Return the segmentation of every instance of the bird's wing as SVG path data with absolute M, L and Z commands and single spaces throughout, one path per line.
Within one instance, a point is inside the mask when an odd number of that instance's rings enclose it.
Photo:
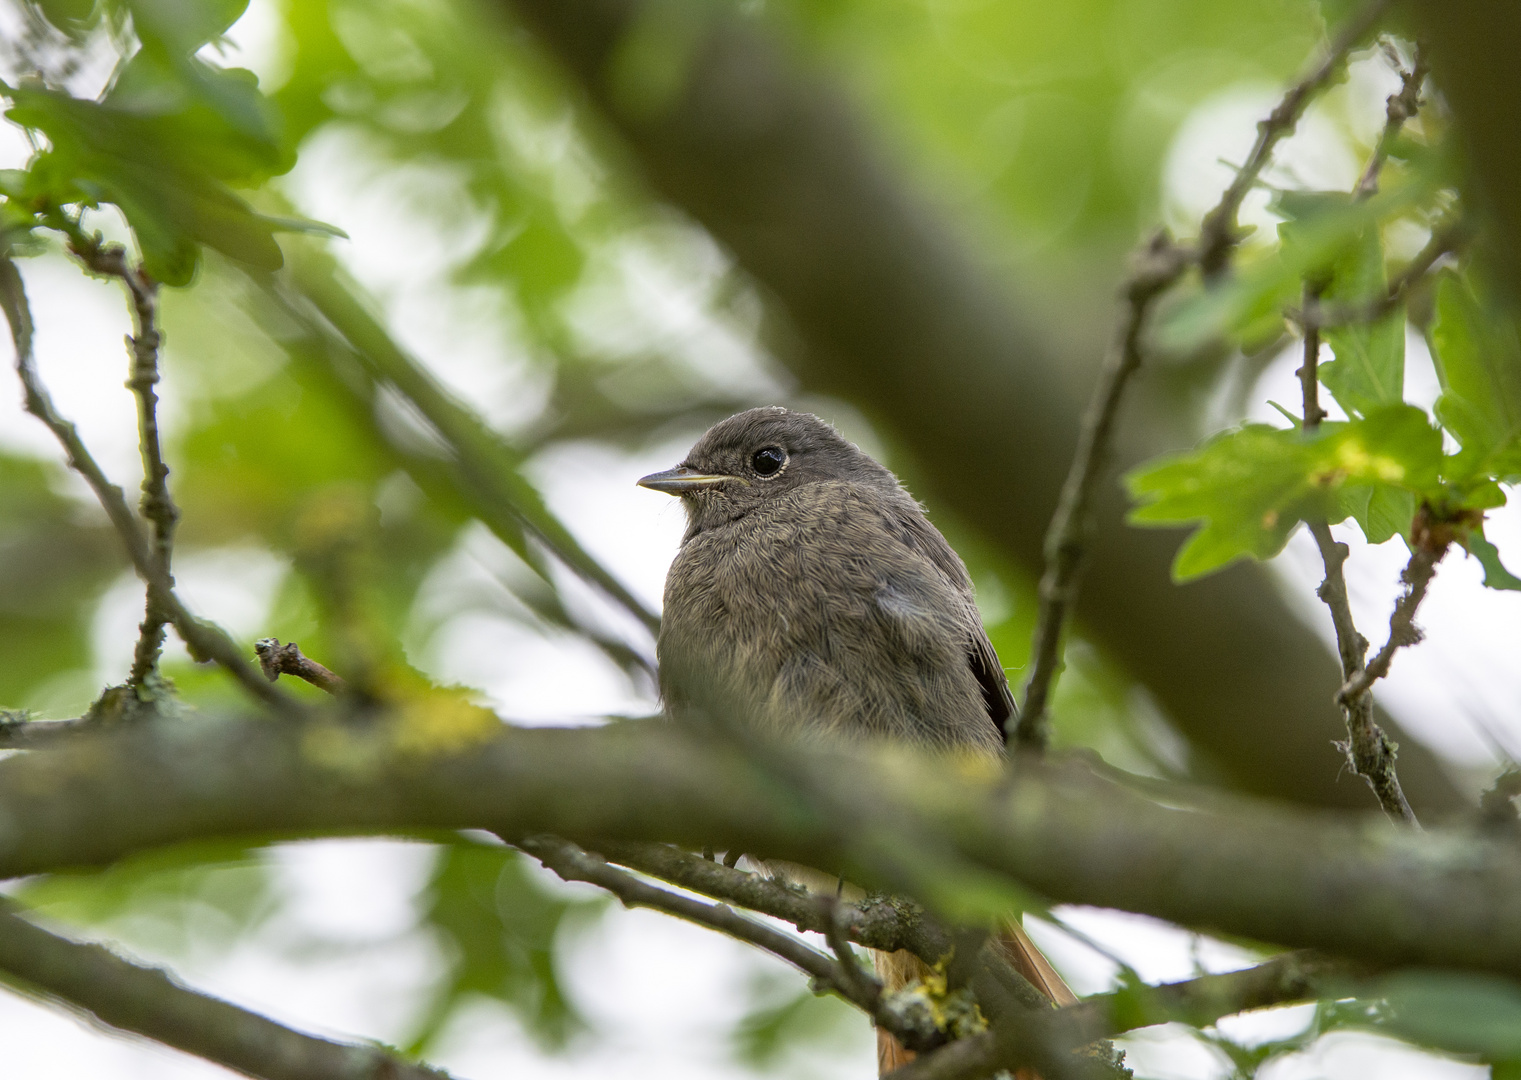
M 1002 739 L 1006 741 L 1009 723 L 1017 721 L 1018 709 L 1001 663 L 983 627 L 975 605 L 972 582 L 963 562 L 936 528 L 916 510 L 904 515 L 902 521 L 911 543 L 923 552 L 964 598 L 969 610 L 970 638 L 967 642 L 967 661 L 981 689 L 989 717 Z
M 1007 679 L 998 657 L 986 633 L 979 626 L 968 655 L 969 663 L 983 694 L 989 716 L 1003 739 L 1007 741 L 1009 724 L 1018 720 L 1018 710 Z

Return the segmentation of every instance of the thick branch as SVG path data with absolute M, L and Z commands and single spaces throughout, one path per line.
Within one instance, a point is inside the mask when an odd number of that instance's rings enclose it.
M 1389 0 L 1372 0 L 1357 11 L 1332 42 L 1324 59 L 1289 90 L 1267 119 L 1259 123 L 1256 142 L 1221 201 L 1204 219 L 1198 244 L 1200 269 L 1207 279 L 1216 277 L 1224 270 L 1239 239 L 1237 216 L 1242 202 L 1268 163 L 1278 142 L 1293 132 L 1306 107 L 1341 69 L 1350 51 L 1372 30 L 1389 6 Z
M 87 482 L 115 528 L 139 576 L 146 582 L 150 599 L 169 619 L 196 659 L 216 661 L 257 698 L 270 705 L 289 710 L 297 708 L 295 701 L 262 679 L 228 635 L 217 626 L 194 617 L 182 603 L 120 488 L 110 482 L 85 446 L 74 425 L 59 414 L 37 372 L 32 353 L 32 322 L 20 273 L 11 259 L 0 260 L 0 302 L 10 325 L 15 351 L 15 366 L 23 387 L 25 408 L 48 428 L 63 448 L 69 465 Z
M 252 1077 L 268 1080 L 446 1080 L 446 1073 L 407 1061 L 380 1047 L 336 1043 L 290 1029 L 253 1012 L 184 987 L 163 970 L 131 964 L 102 946 L 74 942 L 46 931 L 7 908 L 0 908 L 0 972 L 69 1006 L 82 1009 L 112 1027 L 142 1035 Z
M 483 828 L 497 833 L 654 841 L 757 852 L 879 886 L 853 850 L 858 842 L 743 754 L 657 722 L 627 722 L 600 729 L 508 729 L 477 744 L 429 755 L 418 750 L 419 710 L 411 708 L 356 727 L 329 710 L 301 727 L 263 722 L 127 727 L 62 742 L 48 752 L 0 760 L 0 877 L 111 861 L 133 851 L 202 837 L 385 833 L 430 828 Z M 1209 805 L 1179 811 L 1099 779 L 1083 766 L 1025 759 L 1011 783 L 968 777 L 934 758 L 884 765 L 819 750 L 814 755 L 836 798 L 886 807 L 912 826 L 902 858 L 932 865 L 949 857 L 993 875 L 1006 875 L 1053 901 L 1111 906 L 1291 947 L 1319 948 L 1379 965 L 1422 964 L 1521 975 L 1521 850 L 1468 830 L 1393 831 L 1360 815 L 1298 813 L 1223 796 Z
M 1085 415 L 1078 447 L 1045 541 L 1046 566 L 1039 587 L 1040 608 L 1032 650 L 1032 669 L 1021 714 L 1014 733 L 1019 746 L 1043 748 L 1049 738 L 1049 697 L 1061 660 L 1061 636 L 1067 613 L 1075 599 L 1088 536 L 1093 527 L 1092 501 L 1108 458 L 1119 406 L 1129 380 L 1140 367 L 1142 359 L 1141 337 L 1152 303 L 1178 279 L 1188 264 L 1187 252 L 1173 245 L 1165 234 L 1159 234 L 1138 258 L 1126 288 L 1126 305 L 1116 337 Z

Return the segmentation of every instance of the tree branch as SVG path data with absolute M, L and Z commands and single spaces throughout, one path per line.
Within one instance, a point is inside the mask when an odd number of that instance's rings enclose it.
M 1118 332 L 1083 420 L 1078 447 L 1045 541 L 1046 566 L 1039 587 L 1039 612 L 1032 650 L 1032 671 L 1027 684 L 1023 708 L 1013 734 L 1019 746 L 1034 749 L 1044 748 L 1049 738 L 1049 697 L 1061 660 L 1061 637 L 1066 616 L 1075 599 L 1089 532 L 1093 526 L 1092 503 L 1095 489 L 1106 465 L 1122 394 L 1142 361 L 1141 337 L 1152 303 L 1180 277 L 1188 264 L 1188 253 L 1172 243 L 1165 233 L 1159 233 L 1138 257 L 1125 289 L 1126 305 Z
M 1202 976 L 1185 982 L 1134 988 L 1093 995 L 1078 1004 L 1023 1019 L 1028 1028 L 1035 1029 L 1037 1043 L 1066 1052 L 1140 1028 L 1175 1021 L 1203 1028 L 1231 1014 L 1315 999 L 1334 991 L 1343 994 L 1354 973 L 1346 964 L 1309 954 L 1290 953 L 1242 971 Z M 1014 1068 L 1032 1063 L 1022 1044 L 992 1031 L 950 1045 L 890 1074 L 892 1080 L 970 1080 L 1004 1068 Z
M 1416 116 L 1422 103 L 1421 89 L 1429 72 L 1429 62 L 1421 45 L 1417 42 L 1411 68 L 1401 73 L 1402 78 L 1401 89 L 1386 99 L 1386 121 L 1369 161 L 1353 192 L 1355 200 L 1367 199 L 1377 192 L 1379 175 L 1395 140 L 1408 120 Z
M 902 1015 L 884 1006 L 880 984 L 861 970 L 841 938 L 844 953 L 836 960 L 790 935 L 738 913 L 724 904 L 709 904 L 657 888 L 558 837 L 540 835 L 512 842 L 567 881 L 582 881 L 599 886 L 614 894 L 625 907 L 647 907 L 704 926 L 772 953 L 811 977 L 817 988 L 832 992 L 869 1015 L 877 1026 L 889 1031 L 910 1049 L 928 1049 L 944 1041 L 945 1035 L 931 1023 L 926 1026 L 905 1023 Z
M 1366 780 L 1390 820 L 1419 825 L 1402 789 L 1395 770 L 1396 747 L 1374 719 L 1372 698 L 1365 692 L 1355 696 L 1345 694 L 1345 687 L 1357 680 L 1363 670 L 1368 641 L 1356 629 L 1342 568 L 1349 553 L 1346 545 L 1335 541 L 1324 517 L 1305 522 L 1320 551 L 1326 576 L 1316 594 L 1326 604 L 1333 621 L 1344 678 L 1343 690 L 1337 694 L 1347 727 L 1347 740 L 1337 743 L 1354 772 Z M 1306 323 L 1300 376 L 1303 401 L 1304 432 L 1314 431 L 1326 414 L 1319 404 L 1318 359 L 1321 339 L 1318 324 L 1312 319 Z M 1305 286 L 1305 312 L 1312 312 L 1319 298 L 1316 288 Z
M 599 842 L 593 846 L 612 861 L 710 897 L 725 900 L 790 923 L 801 931 L 824 932 L 826 923 L 815 896 L 802 887 L 732 868 L 663 844 Z M 853 942 L 885 952 L 908 950 L 932 966 L 951 953 L 953 937 L 913 902 L 882 896 L 872 896 L 844 907 L 846 936 Z
M 346 688 L 345 680 L 322 665 L 304 656 L 295 641 L 283 645 L 275 638 L 264 638 L 255 641 L 254 648 L 262 672 L 267 680 L 275 683 L 281 674 L 291 675 L 314 685 L 330 694 L 338 694 Z
M 135 332 L 126 339 L 132 367 L 127 384 L 137 400 L 139 443 L 144 473 L 139 510 L 151 529 L 151 550 L 161 579 L 173 588 L 172 563 L 173 538 L 179 515 L 166 484 L 169 470 L 163 456 L 157 416 L 158 399 L 154 388 L 160 380 L 158 361 L 162 338 L 157 326 L 157 284 L 140 268 L 131 267 L 122 244 L 102 244 L 98 235 L 89 238 L 76 229 L 70 231 L 70 250 L 94 274 L 119 279 L 128 290 Z M 127 682 L 130 687 L 149 687 L 157 675 L 166 626 L 173 614 L 161 604 L 154 590 L 148 589 L 146 609 Z
M 261 678 L 228 635 L 217 626 L 194 617 L 182 603 L 118 485 L 113 485 L 87 450 L 74 425 L 58 413 L 35 367 L 32 349 L 32 322 L 21 276 L 12 259 L 0 259 L 0 301 L 10 326 L 15 350 L 15 368 L 23 387 L 25 408 L 48 428 L 65 451 L 68 464 L 87 482 L 112 523 L 137 572 L 147 586 L 151 603 L 165 614 L 196 659 L 216 661 L 260 701 L 288 712 L 300 709 L 296 701 Z
M 887 885 L 868 871 L 877 855 L 855 850 L 864 840 L 841 830 L 746 753 L 657 722 L 626 722 L 597 729 L 509 729 L 428 752 L 419 748 L 419 710 L 377 707 L 371 724 L 349 725 L 336 707 L 317 711 L 301 726 L 217 719 L 194 727 L 129 724 L 0 761 L 0 878 L 111 861 L 133 851 L 207 837 L 360 834 L 475 827 L 514 837 L 550 832 L 599 844 L 601 837 L 755 851 L 872 885 Z M 1319 948 L 1381 966 L 1419 964 L 1521 975 L 1521 849 L 1473 830 L 1376 831 L 1364 815 L 1297 812 L 1227 796 L 1181 811 L 1101 780 L 1081 764 L 1023 758 L 1014 783 L 947 770 L 941 758 L 873 760 L 818 749 L 811 751 L 836 798 L 886 808 L 910 829 L 905 859 L 955 859 L 997 879 L 1007 877 L 1050 901 L 1110 906 L 1294 948 Z
M 243 1008 L 184 987 L 163 970 L 131 964 L 102 946 L 71 941 L 32 924 L 7 903 L 0 906 L 0 971 L 62 1004 L 86 1011 L 107 1025 L 149 1038 L 260 1080 L 447 1080 L 446 1073 L 404 1059 L 383 1047 L 336 1043 L 293 1030 Z
M 1308 105 L 1341 69 L 1350 51 L 1372 30 L 1389 6 L 1389 0 L 1371 0 L 1356 12 L 1331 43 L 1323 60 L 1289 89 L 1267 119 L 1259 123 L 1256 142 L 1218 205 L 1204 218 L 1198 243 L 1198 262 L 1206 281 L 1215 278 L 1224 270 L 1240 238 L 1237 217 L 1242 202 L 1268 163 L 1278 142 L 1293 131 Z

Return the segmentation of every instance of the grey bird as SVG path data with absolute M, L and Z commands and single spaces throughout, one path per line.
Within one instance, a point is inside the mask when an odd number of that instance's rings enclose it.
M 742 701 L 749 720 L 803 741 L 889 741 L 1001 758 L 1005 733 L 1017 712 L 1005 675 L 981 622 L 968 573 L 962 561 L 893 474 L 816 416 L 771 406 L 739 413 L 710 428 L 677 467 L 641 478 L 639 485 L 681 497 L 689 524 L 667 577 L 658 652 L 661 691 L 669 710 L 678 714 L 697 700 Z M 1018 967 L 1060 1004 L 1076 999 L 1015 922 L 1004 937 Z M 922 973 L 916 961 L 903 954 L 877 962 L 891 990 Z M 908 1057 L 889 1037 L 879 1041 L 879 1062 L 885 1071 Z

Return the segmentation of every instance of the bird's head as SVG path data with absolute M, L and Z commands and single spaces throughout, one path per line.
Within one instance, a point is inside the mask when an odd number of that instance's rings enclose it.
M 733 415 L 706 431 L 678 467 L 640 478 L 639 485 L 681 497 L 693 532 L 735 520 L 802 486 L 827 481 L 845 481 L 897 490 L 897 481 L 889 471 L 841 437 L 829 424 L 810 414 L 766 406 Z

